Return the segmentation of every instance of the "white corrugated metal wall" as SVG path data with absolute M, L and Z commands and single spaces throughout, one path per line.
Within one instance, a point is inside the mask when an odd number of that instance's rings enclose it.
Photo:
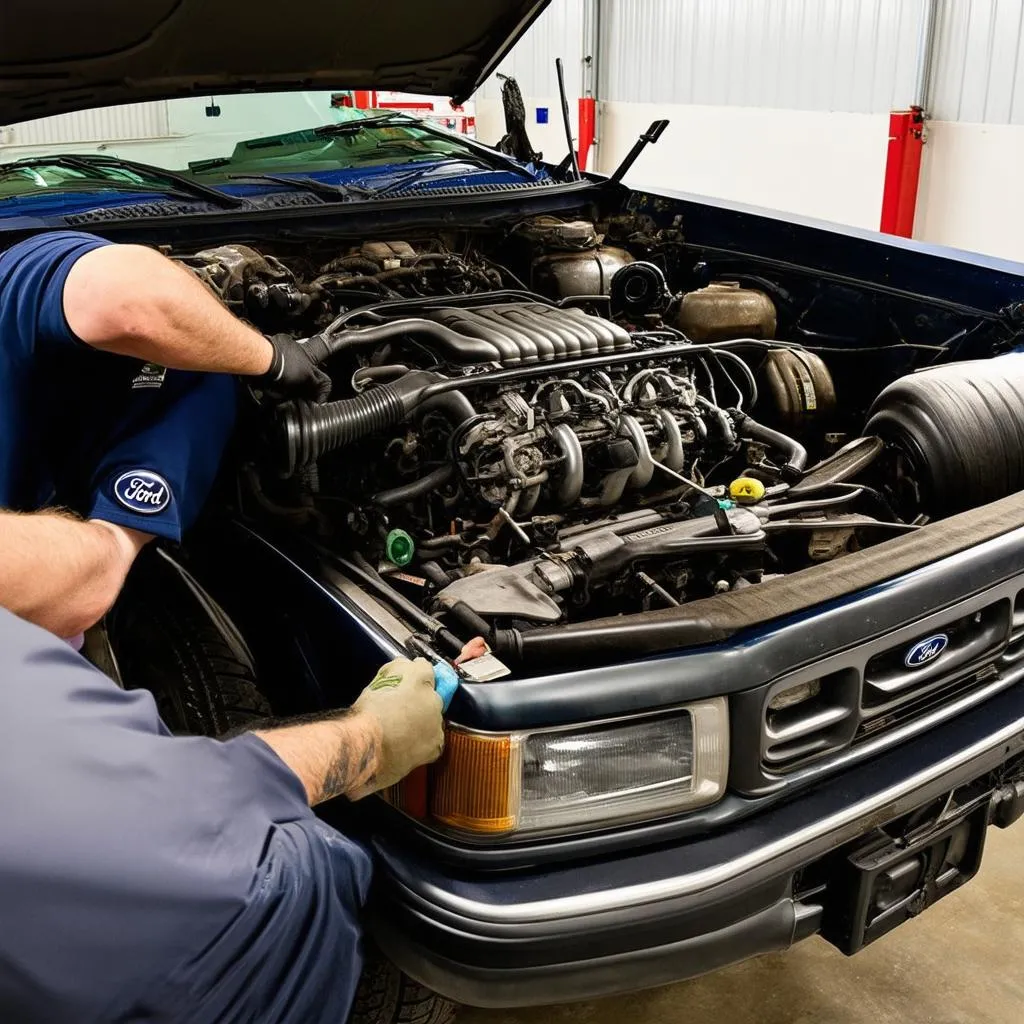
M 78 143 L 166 138 L 169 134 L 167 102 L 154 101 L 57 115 L 6 128 L 4 142 L 13 145 L 40 145 L 71 142 Z
M 584 7 L 587 0 L 554 0 L 531 28 L 520 44 L 516 46 L 497 69 L 498 73 L 514 76 L 525 96 L 549 96 L 558 93 L 554 62 L 557 57 L 563 58 L 567 94 L 571 97 L 580 95 Z M 500 97 L 500 83 L 495 74 L 478 93 L 478 98 L 495 99 Z
M 877 113 L 908 105 L 912 99 L 919 29 L 926 0 L 555 0 L 502 65 L 502 73 L 515 75 L 525 95 L 554 94 L 554 57 L 564 57 L 569 96 L 578 95 L 585 4 L 596 3 L 601 9 L 600 95 L 603 100 Z M 1024 0 L 940 0 L 931 104 L 934 118 L 946 121 L 1024 124 Z M 497 98 L 500 84 L 493 78 L 480 91 L 481 98 Z
M 937 28 L 935 69 L 929 107 L 936 120 L 1024 125 L 1024 0 L 942 0 Z
M 891 109 L 895 103 L 906 103 L 913 86 L 917 35 L 924 0 L 603 0 L 600 97 L 608 100 L 872 113 Z
M 500 98 L 502 85 L 496 73 L 515 76 L 526 102 L 528 127 L 533 147 L 555 162 L 561 159 L 567 148 L 559 110 L 555 58 L 562 57 L 567 95 L 570 99 L 570 115 L 575 130 L 577 111 L 575 99 L 582 91 L 582 70 L 585 8 L 592 0 L 554 0 L 475 97 L 478 135 L 485 142 L 495 143 L 504 133 L 504 117 Z M 538 120 L 542 110 L 547 120 Z

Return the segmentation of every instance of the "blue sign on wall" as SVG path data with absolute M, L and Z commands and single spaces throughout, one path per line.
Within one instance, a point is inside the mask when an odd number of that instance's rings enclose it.
M 547 124 L 549 120 L 549 108 L 545 107 L 536 107 L 536 124 Z

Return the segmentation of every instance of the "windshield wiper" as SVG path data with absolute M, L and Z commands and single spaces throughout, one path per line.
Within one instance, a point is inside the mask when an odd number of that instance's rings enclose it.
M 377 198 L 399 190 L 408 185 L 429 175 L 433 171 L 448 166 L 458 165 L 475 167 L 485 170 L 495 171 L 497 169 L 484 161 L 471 158 L 453 157 L 435 161 L 425 162 L 424 165 L 376 189 L 374 194 Z
M 172 188 L 161 187 L 161 192 L 180 198 L 202 199 L 223 208 L 236 208 L 246 205 L 243 200 L 203 185 L 186 176 L 154 166 L 114 157 L 89 154 L 67 154 L 48 157 L 26 158 L 10 163 L 0 165 L 0 172 L 9 172 L 24 168 L 59 167 L 80 171 L 91 176 L 92 181 L 114 189 L 148 191 L 152 187 L 103 175 L 103 171 L 108 169 L 128 171 L 153 182 L 164 182 Z M 55 193 L 62 186 L 53 186 Z
M 419 127 L 418 120 L 401 111 L 393 111 L 388 113 L 342 122 L 332 123 L 313 129 L 315 135 L 328 138 L 334 136 L 356 134 L 368 128 L 374 128 L 394 122 L 401 122 L 412 123 Z
M 41 196 L 97 196 L 111 192 L 110 182 L 93 180 L 48 186 L 33 186 L 10 194 L 0 195 L 0 203 L 25 198 Z M 140 185 L 131 187 L 131 193 L 143 196 L 151 196 L 160 200 L 168 199 L 193 200 L 192 195 L 167 187 L 156 187 Z M 0 167 L 0 176 L 4 168 Z M 114 191 L 121 191 L 115 186 Z
M 189 176 L 145 163 L 108 156 L 75 154 L 73 159 L 82 161 L 88 166 L 106 167 L 130 171 L 143 176 L 149 176 L 156 180 L 163 180 L 172 184 L 182 191 L 225 208 L 237 208 L 245 205 L 245 200 L 224 193 L 212 187 L 201 184 Z
M 372 190 L 353 184 L 330 184 L 307 177 L 289 177 L 282 175 L 256 173 L 250 174 L 241 173 L 226 175 L 230 180 L 244 182 L 280 184 L 304 191 L 330 201 L 348 201 L 354 196 L 368 197 L 374 194 Z
M 387 113 L 357 120 L 328 124 L 312 130 L 315 135 L 323 137 L 354 134 L 367 128 L 375 128 L 392 124 L 398 124 L 410 127 L 429 136 L 441 139 L 448 143 L 457 145 L 482 160 L 488 160 L 492 169 L 503 168 L 531 179 L 535 177 L 517 161 L 507 155 L 469 139 L 456 136 L 402 111 L 393 111 Z

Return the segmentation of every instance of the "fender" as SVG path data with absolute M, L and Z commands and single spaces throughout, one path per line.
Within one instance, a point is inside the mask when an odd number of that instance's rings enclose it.
M 125 602 L 155 600 L 188 604 L 209 623 L 239 661 L 256 677 L 255 659 L 242 634 L 233 621 L 220 605 L 185 567 L 179 556 L 158 544 L 140 557 L 133 568 L 108 622 L 113 650 L 117 651 L 118 620 L 117 607 Z

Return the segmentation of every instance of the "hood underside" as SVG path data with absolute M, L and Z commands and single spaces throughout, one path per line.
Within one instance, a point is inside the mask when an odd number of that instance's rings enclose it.
M 316 89 L 380 89 L 449 96 L 461 102 L 476 89 L 550 0 L 402 0 L 373 4 L 348 0 L 308 0 L 294 7 L 258 0 L 236 5 L 198 0 L 99 0 L 61 0 L 42 6 L 32 0 L 5 0 L 0 7 L 0 125 L 58 113 L 152 99 L 253 90 Z

